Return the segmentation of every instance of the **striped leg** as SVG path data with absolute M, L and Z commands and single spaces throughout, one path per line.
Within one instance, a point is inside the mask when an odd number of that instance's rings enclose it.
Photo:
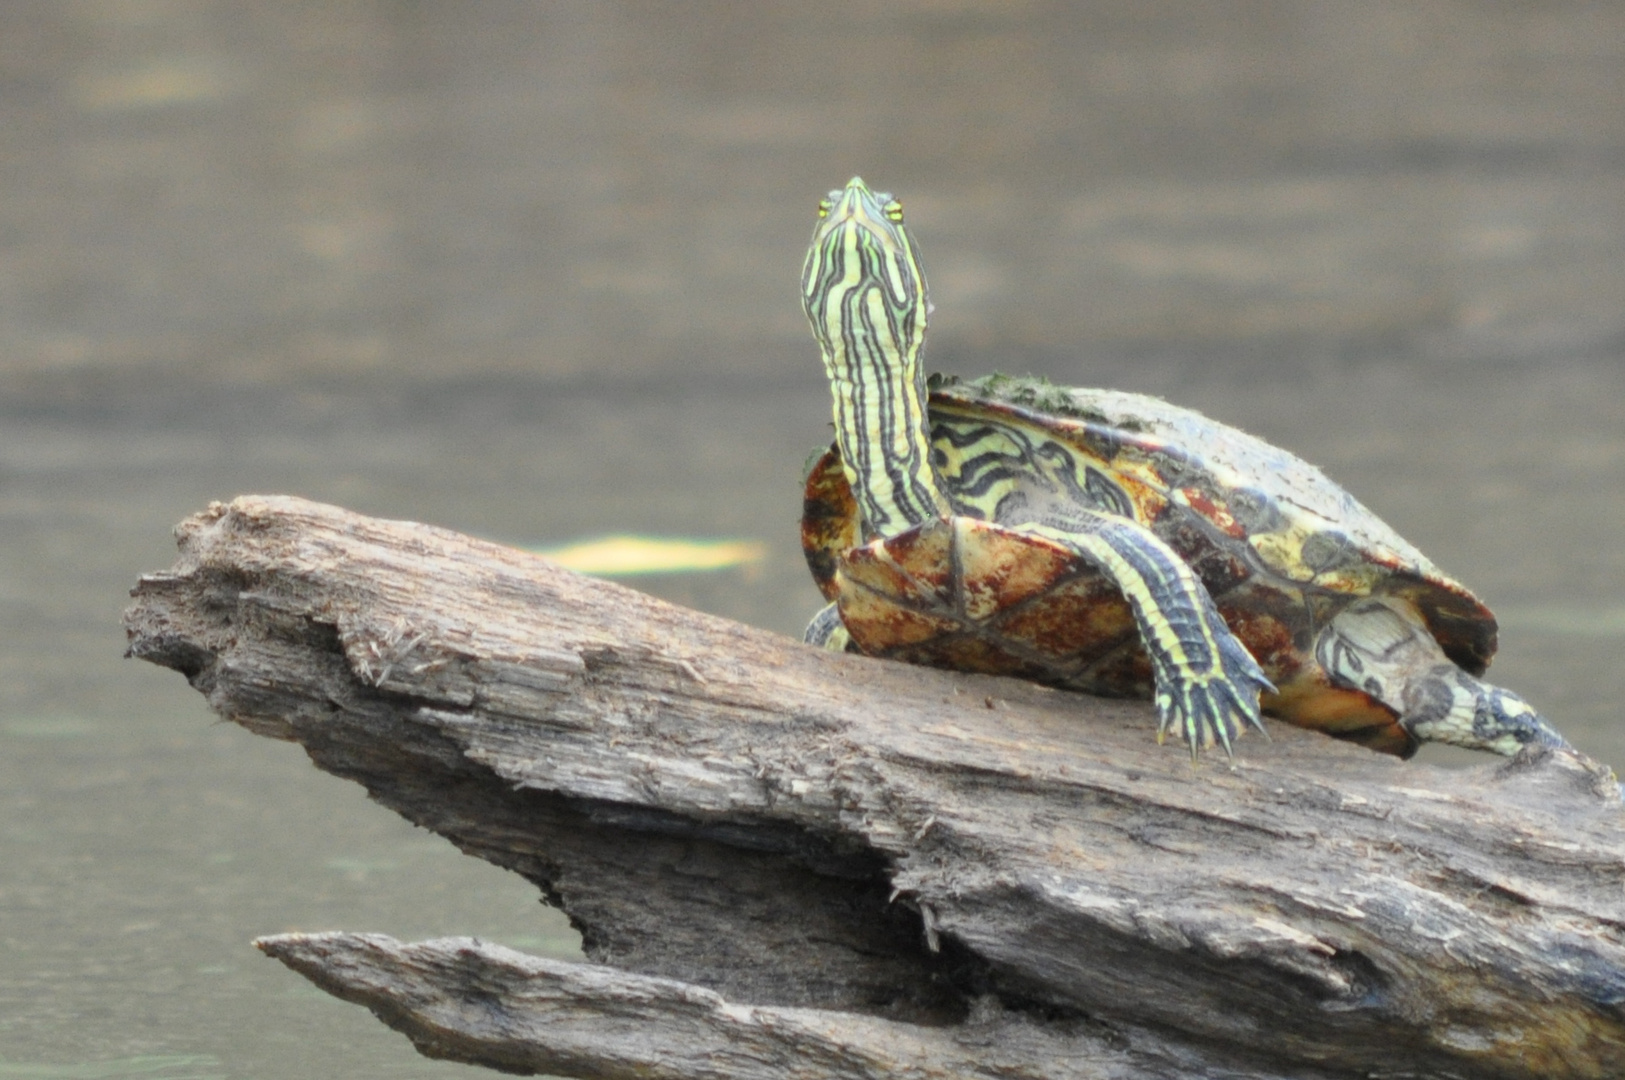
M 1218 743 L 1229 753 L 1244 724 L 1263 730 L 1259 709 L 1259 692 L 1276 690 L 1251 655 L 1224 624 L 1206 590 L 1189 566 L 1151 531 L 1128 519 L 1080 509 L 1070 510 L 1065 525 L 1031 523 L 1005 527 L 1063 545 L 1103 570 L 1129 601 L 1155 676 L 1155 703 L 1159 717 L 1159 741 L 1172 731 L 1189 744 L 1194 759 L 1200 748 Z
M 836 604 L 831 603 L 818 611 L 808 625 L 804 633 L 803 641 L 807 644 L 833 651 L 852 651 L 849 634 L 845 627 Z

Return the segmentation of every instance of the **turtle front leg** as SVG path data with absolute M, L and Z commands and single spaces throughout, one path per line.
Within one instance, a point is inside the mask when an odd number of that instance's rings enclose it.
M 1419 741 L 1437 741 L 1511 756 L 1530 744 L 1568 748 L 1568 742 L 1520 696 L 1477 679 L 1449 661 L 1411 604 L 1391 598 L 1371 597 L 1350 605 L 1333 620 L 1316 643 L 1316 658 L 1334 683 L 1362 691 L 1396 711 L 1400 725 Z
M 1252 656 L 1224 623 L 1206 590 L 1190 567 L 1154 533 L 1133 521 L 1098 512 L 1068 513 L 1065 522 L 1039 522 L 1006 525 L 1013 531 L 1043 538 L 1066 548 L 1100 568 L 1128 599 L 1144 646 L 1151 659 L 1155 683 L 1154 700 L 1159 718 L 1158 742 L 1172 731 L 1189 744 L 1194 759 L 1200 748 L 1220 743 L 1228 755 L 1245 725 L 1264 731 L 1260 715 L 1259 694 L 1276 690 Z

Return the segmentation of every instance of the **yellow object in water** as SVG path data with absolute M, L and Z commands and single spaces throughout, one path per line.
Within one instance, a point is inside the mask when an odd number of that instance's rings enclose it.
M 696 572 L 725 569 L 759 563 L 765 556 L 765 545 L 757 541 L 666 538 L 619 535 L 584 541 L 558 547 L 533 549 L 537 553 L 577 572 L 603 576 L 627 576 L 643 574 Z

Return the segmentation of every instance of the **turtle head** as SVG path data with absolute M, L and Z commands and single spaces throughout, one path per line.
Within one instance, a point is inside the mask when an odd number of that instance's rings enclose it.
M 846 320 L 884 309 L 889 318 L 877 329 L 893 338 L 880 344 L 901 356 L 915 356 L 922 346 L 928 306 L 924 273 L 905 227 L 902 204 L 888 193 L 872 191 L 861 178 L 853 177 L 843 189 L 833 190 L 819 203 L 816 225 L 804 268 L 802 283 L 803 307 L 829 360 L 829 342 L 841 343 L 840 325 Z
M 820 346 L 833 397 L 836 434 L 846 472 L 870 531 L 888 537 L 944 512 L 946 505 L 931 467 L 922 354 L 928 309 L 925 276 L 903 221 L 902 204 L 889 194 L 873 192 L 859 177 L 822 199 L 802 278 L 803 306 Z

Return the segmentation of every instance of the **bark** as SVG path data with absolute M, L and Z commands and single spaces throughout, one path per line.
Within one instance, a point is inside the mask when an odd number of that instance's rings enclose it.
M 264 735 L 301 742 L 318 767 L 361 782 L 384 805 L 536 883 L 581 931 L 590 965 L 541 960 L 461 939 L 406 945 L 367 935 L 280 936 L 259 945 L 339 996 L 366 1004 L 428 1053 L 513 1071 L 585 1076 L 1610 1077 L 1625 1074 L 1625 843 L 1618 786 L 1610 771 L 1574 753 L 1542 751 L 1461 771 L 1401 762 L 1280 725 L 1240 744 L 1234 764 L 1155 743 L 1150 707 L 830 653 L 566 572 L 537 557 L 423 525 L 380 521 L 291 498 L 244 497 L 183 522 L 177 567 L 142 579 L 127 617 L 131 654 L 182 671 L 220 714 Z

